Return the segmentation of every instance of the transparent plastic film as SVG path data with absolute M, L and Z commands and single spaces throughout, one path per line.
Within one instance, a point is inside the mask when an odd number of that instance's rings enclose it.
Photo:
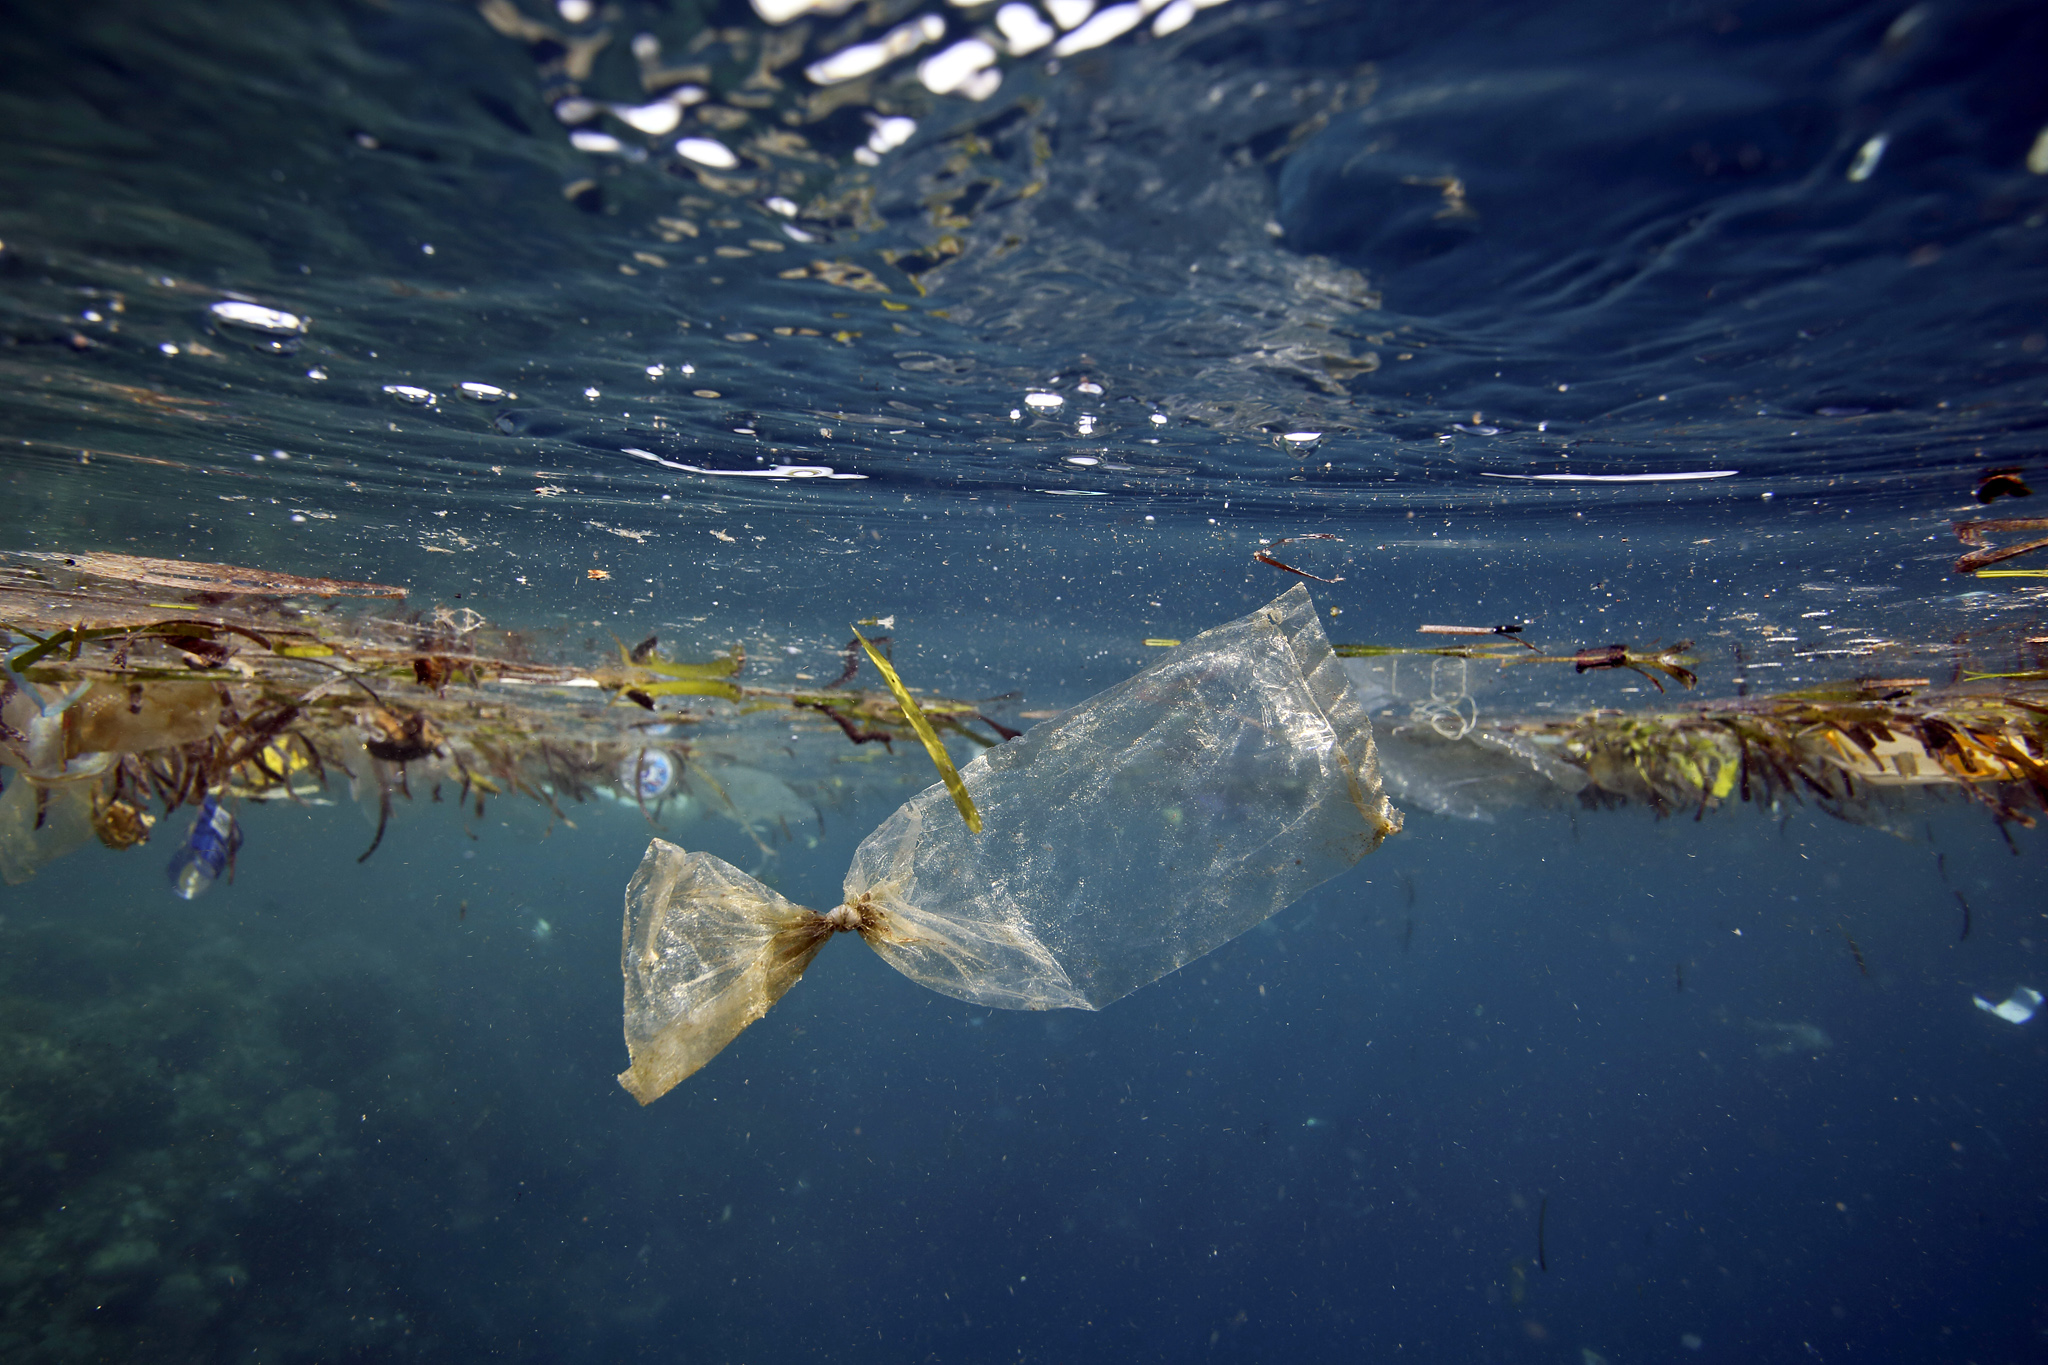
M 979 836 L 946 815 L 947 794 L 936 786 L 917 795 L 861 844 L 845 885 L 848 904 L 869 898 L 896 933 L 869 936 L 880 955 L 915 981 L 973 1003 L 1009 1008 L 1100 1007 L 1217 948 L 1354 864 L 1400 824 L 1380 788 L 1370 720 L 1356 702 L 1318 624 L 1306 588 L 1296 587 L 1266 608 L 1190 640 L 1139 674 L 966 765 L 961 777 L 984 821 Z
M 1012 1009 L 1099 1008 L 1221 946 L 1359 861 L 1401 824 L 1381 790 L 1371 725 L 1322 633 L 1306 588 L 1296 587 L 1263 609 L 1193 639 L 1133 677 L 965 765 L 959 778 L 982 818 L 979 834 L 965 824 L 946 785 L 933 785 L 903 805 L 860 845 L 846 879 L 844 903 L 825 916 L 794 905 L 719 860 L 655 840 L 626 894 L 626 1033 L 635 1065 L 620 1079 L 644 1104 L 699 1067 L 791 986 L 832 932 L 858 932 L 890 965 L 929 988 L 981 1005 Z
M 790 902 L 721 859 L 653 839 L 626 891 L 622 959 L 625 988 L 625 1032 L 632 1065 L 617 1078 L 644 1106 L 699 1069 L 795 984 L 832 931 L 824 916 Z

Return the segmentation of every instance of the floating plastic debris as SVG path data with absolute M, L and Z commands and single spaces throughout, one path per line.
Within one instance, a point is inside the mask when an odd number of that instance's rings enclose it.
M 1304 588 L 1294 588 L 1261 610 L 1205 633 L 1118 685 L 966 765 L 957 794 L 935 784 L 902 806 L 856 850 L 842 904 L 823 914 L 794 904 L 718 858 L 654 839 L 627 889 L 623 966 L 629 1067 L 619 1081 L 645 1105 L 700 1068 L 790 988 L 833 934 L 857 931 L 891 966 L 930 988 L 977 1005 L 1014 1009 L 1100 1008 L 1225 944 L 1373 851 L 1402 822 L 1380 791 L 1371 723 L 1352 695 Z
M 1981 996 L 1973 996 L 1974 1003 L 1979 1008 L 2016 1025 L 2027 1023 L 2042 1006 L 2044 998 L 2041 993 L 2029 987 L 2022 986 L 2016 988 L 2006 1000 L 1995 1005 Z
M 560 814 L 558 802 L 619 793 L 638 776 L 658 787 L 662 761 L 669 763 L 663 810 L 707 810 L 738 822 L 761 846 L 810 820 L 812 807 L 765 765 L 786 762 L 792 727 L 845 735 L 856 742 L 911 740 L 917 731 L 891 691 L 739 679 L 746 660 L 738 651 L 697 664 L 660 658 L 653 638 L 601 665 L 536 662 L 533 641 L 496 629 L 467 606 L 411 611 L 359 601 L 330 606 L 319 598 L 404 598 L 404 588 L 180 561 L 56 552 L 0 555 L 0 637 L 9 671 L 0 677 L 0 752 L 0 876 L 12 885 L 94 839 L 121 849 L 147 840 L 153 804 L 166 815 L 207 800 L 316 800 L 332 774 L 349 773 L 359 801 L 384 825 L 399 802 L 446 787 L 480 819 L 486 796 L 520 795 Z M 927 695 L 916 704 L 933 730 L 991 745 L 978 704 Z
M 183 845 L 166 870 L 173 894 L 184 900 L 192 900 L 211 886 L 230 865 L 242 842 L 242 833 L 233 815 L 217 796 L 208 795 L 201 807 L 199 814 Z
M 620 786 L 642 803 L 658 801 L 676 784 L 676 765 L 666 750 L 648 747 L 629 754 L 621 761 L 619 772 Z

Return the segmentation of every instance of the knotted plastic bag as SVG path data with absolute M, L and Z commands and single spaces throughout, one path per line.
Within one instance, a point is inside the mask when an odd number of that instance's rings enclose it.
M 1016 1009 L 1099 1008 L 1217 948 L 1360 860 L 1401 824 L 1381 790 L 1372 730 L 1323 634 L 1305 587 L 1297 586 L 1263 609 L 1198 636 L 1131 678 L 967 764 L 960 774 L 984 827 L 971 833 L 943 785 L 921 791 L 864 840 L 844 881 L 844 903 L 824 914 L 795 905 L 719 859 L 654 839 L 627 890 L 624 932 L 625 1028 L 632 1065 L 618 1080 L 645 1105 L 697 1070 L 789 989 L 833 933 L 857 932 L 897 970 L 933 989 L 979 1005 Z

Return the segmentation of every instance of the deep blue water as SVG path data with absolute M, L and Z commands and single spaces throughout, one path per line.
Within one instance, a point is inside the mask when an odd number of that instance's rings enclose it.
M 2040 485 L 2048 273 L 2048 10 L 2025 4 L 1227 4 L 1060 59 L 1003 56 L 986 100 L 932 97 L 914 63 L 992 21 L 989 10 L 878 3 L 776 27 L 742 4 L 621 3 L 574 22 L 540 4 L 18 5 L 0 35 L 0 549 L 122 551 L 406 584 L 415 607 L 460 601 L 570 662 L 655 632 L 683 659 L 742 643 L 769 676 L 835 671 L 849 621 L 888 613 L 914 686 L 1065 707 L 1297 581 L 1250 558 L 1263 538 L 1341 535 L 1292 546 L 1335 640 L 1412 642 L 1421 621 L 1524 622 L 1547 649 L 1694 639 L 1705 696 L 1865 676 L 2040 667 L 2040 580 L 1957 578 L 1952 518 L 2041 513 L 1970 497 L 1985 468 L 2018 464 Z M 83 851 L 0 893 L 0 1338 L 10 1359 L 1082 1360 L 2033 1361 L 2044 1354 L 2044 1018 L 2015 1027 L 1971 1005 L 2045 978 L 2041 834 L 1932 797 L 1843 822 L 1807 804 L 1674 817 L 1511 800 L 1470 821 L 1423 774 L 1397 839 L 1256 931 L 1100 1013 L 980 1011 L 923 990 L 849 940 L 702 1073 L 644 1111 L 619 1089 L 619 897 L 650 831 L 631 806 L 496 807 L 471 838 L 449 808 L 412 802 L 372 859 L 355 809 L 248 807 L 237 878 L 187 906 L 164 890 L 166 847 Z M 664 831 L 827 907 L 858 840 L 930 777 L 920 754 L 857 752 L 826 733 L 779 754 L 820 816 L 766 857 L 729 821 L 675 821 Z M 1457 679 L 1486 714 L 1655 704 L 1635 676 L 1469 667 Z M 803 64 L 930 12 L 945 33 L 829 108 Z M 659 136 L 565 99 L 638 107 L 666 88 L 642 72 L 699 66 L 707 97 Z M 212 320 L 230 298 L 306 318 L 287 348 Z M 711 175 L 670 150 L 678 136 L 720 138 L 740 165 Z M 1374 714 L 1413 725 L 1431 679 L 1411 670 Z M 1576 483 L 1511 476 L 1727 474 L 1672 482 Z M 856 160 L 886 117 L 917 122 L 902 144 Z

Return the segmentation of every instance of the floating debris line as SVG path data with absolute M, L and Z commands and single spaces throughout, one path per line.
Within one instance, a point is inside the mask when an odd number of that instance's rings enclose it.
M 397 799 L 455 788 L 457 805 L 480 820 L 488 797 L 523 796 L 566 820 L 561 804 L 624 791 L 654 818 L 671 785 L 648 792 L 650 771 L 670 774 L 767 846 L 756 827 L 789 818 L 790 788 L 749 767 L 737 785 L 704 759 L 745 764 L 785 750 L 793 725 L 887 741 L 959 736 L 986 748 L 1017 732 L 981 716 L 981 703 L 917 696 L 892 677 L 890 691 L 743 681 L 744 649 L 697 663 L 664 659 L 653 636 L 597 666 L 536 662 L 528 639 L 493 627 L 471 608 L 394 611 L 404 588 L 112 555 L 0 556 L 0 644 L 7 651 L 0 681 L 0 874 L 10 885 L 94 838 L 117 850 L 146 842 L 160 817 L 215 796 L 247 800 L 320 801 L 336 777 L 377 820 L 376 849 Z
M 461 605 L 408 609 L 400 587 L 114 555 L 0 554 L 0 778 L 0 878 L 13 884 L 93 839 L 118 850 L 146 843 L 165 816 L 209 799 L 324 801 L 336 781 L 377 823 L 376 851 L 397 800 L 453 798 L 467 818 L 481 819 L 487 798 L 518 795 L 566 821 L 563 805 L 603 794 L 632 802 L 657 824 L 672 802 L 691 801 L 741 824 L 763 850 L 813 810 L 788 782 L 828 782 L 846 754 L 835 746 L 794 757 L 788 743 L 796 726 L 855 745 L 917 740 L 937 760 L 948 736 L 989 748 L 1018 734 L 969 700 L 911 695 L 880 654 L 883 636 L 849 641 L 845 673 L 825 684 L 751 679 L 743 648 L 701 661 L 667 659 L 653 635 L 596 664 L 540 661 L 536 643 Z M 1593 807 L 1629 804 L 1696 817 L 1737 800 L 1770 807 L 1807 800 L 1847 820 L 1912 793 L 1960 793 L 2007 825 L 2031 826 L 2048 804 L 2048 669 L 1972 672 L 1940 688 L 1921 677 L 1892 677 L 1644 711 L 1591 710 L 1575 716 L 1482 716 L 1461 686 L 1382 733 L 1391 792 L 1423 808 L 1458 814 L 1423 789 L 1456 787 L 1463 803 L 1534 806 L 1561 795 Z M 1542 653 L 1505 631 L 1492 640 L 1447 646 L 1335 645 L 1348 658 L 1429 656 L 1435 666 L 1570 664 L 1578 674 L 1624 670 L 1695 687 L 1687 644 Z M 863 662 L 880 672 L 888 690 L 853 687 Z

